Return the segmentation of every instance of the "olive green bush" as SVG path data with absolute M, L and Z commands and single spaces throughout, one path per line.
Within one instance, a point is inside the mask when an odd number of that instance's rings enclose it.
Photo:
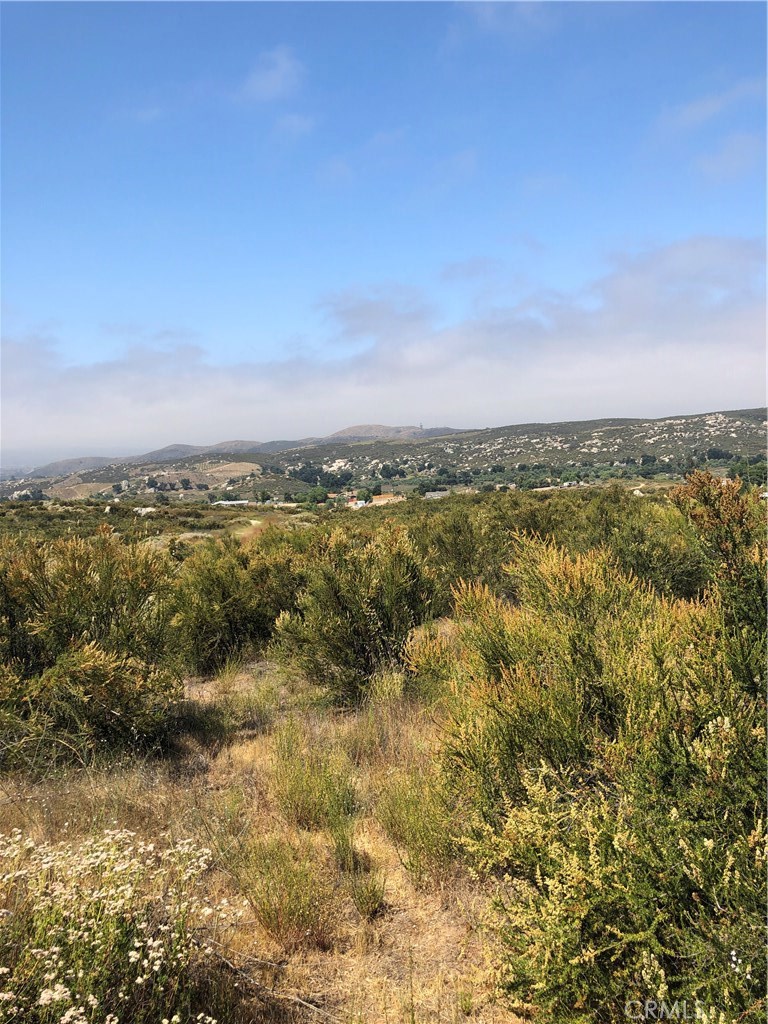
M 455 591 L 460 648 L 455 657 L 450 728 L 444 753 L 447 775 L 465 819 L 462 844 L 476 870 L 499 879 L 496 926 L 505 951 L 499 977 L 513 1004 L 536 1012 L 543 1021 L 624 1021 L 627 1001 L 683 1001 L 715 1021 L 758 1020 L 764 1013 L 765 837 L 763 819 L 765 700 L 742 678 L 752 650 L 737 643 L 748 627 L 765 636 L 764 624 L 726 606 L 730 567 L 765 561 L 756 515 L 740 535 L 730 528 L 721 565 L 712 556 L 713 588 L 698 601 L 670 600 L 619 567 L 616 554 L 604 549 L 571 556 L 551 542 L 519 536 L 509 571 L 518 603 L 514 605 L 480 585 L 463 584 Z M 733 510 L 728 489 L 714 491 L 709 481 L 692 481 L 678 500 L 703 509 L 697 524 L 705 547 L 746 510 Z
M 281 611 L 292 608 L 302 579 L 297 552 L 290 544 L 272 544 L 266 550 L 257 544 L 247 547 L 231 537 L 198 547 L 181 567 L 174 597 L 175 614 L 173 624 L 177 632 L 179 652 L 185 669 L 204 674 L 218 670 L 231 658 L 265 643 L 271 635 L 275 620 Z
M 405 531 L 401 529 L 377 534 L 372 540 L 360 542 L 341 531 L 334 531 L 306 568 L 306 583 L 298 598 L 296 612 L 283 612 L 277 620 L 274 649 L 280 657 L 297 665 L 312 679 L 327 686 L 341 702 L 354 702 L 361 698 L 370 679 L 381 670 L 397 666 L 409 634 L 413 628 L 431 618 L 436 597 L 436 576 Z
M 78 538 L 47 543 L 3 541 L 0 547 L 0 716 L 0 757 L 4 766 L 46 764 L 60 756 L 86 758 L 97 748 L 108 750 L 123 744 L 144 744 L 158 740 L 168 727 L 170 710 L 181 689 L 168 652 L 173 648 L 171 597 L 174 575 L 173 564 L 165 555 L 142 545 L 122 544 L 107 527 L 88 540 Z
M 709 565 L 712 584 L 719 599 L 728 645 L 729 665 L 745 688 L 755 696 L 765 690 L 765 644 L 766 602 L 768 598 L 768 581 L 766 577 L 766 527 L 765 506 L 756 489 L 743 489 L 740 479 L 723 480 L 698 470 L 689 476 L 685 486 L 676 489 L 671 496 L 673 502 L 682 511 L 698 534 Z
M 157 665 L 165 658 L 172 634 L 170 599 L 174 582 L 174 564 L 165 554 L 142 544 L 124 544 L 105 526 L 89 539 L 68 539 L 45 543 L 4 541 L 0 544 L 0 658 L 25 676 L 37 675 L 51 666 L 74 645 L 96 643 L 105 651 L 118 656 L 130 656 L 147 665 Z

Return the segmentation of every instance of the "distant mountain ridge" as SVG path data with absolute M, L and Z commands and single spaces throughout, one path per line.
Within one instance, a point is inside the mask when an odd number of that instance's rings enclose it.
M 171 462 L 198 455 L 226 453 L 230 454 L 277 453 L 291 449 L 318 446 L 330 443 L 352 443 L 361 441 L 387 439 L 397 440 L 433 437 L 463 432 L 457 428 L 446 427 L 430 428 L 411 426 L 390 426 L 375 424 L 361 424 L 346 428 L 325 437 L 310 437 L 294 440 L 278 440 L 266 442 L 247 440 L 236 440 L 220 442 L 205 446 L 174 444 L 142 454 L 126 456 L 103 456 L 81 457 L 59 460 L 36 467 L 26 475 L 33 477 L 50 477 L 67 475 L 114 465 L 130 465 L 148 463 Z
M 197 458 L 258 460 L 294 468 L 306 460 L 330 464 L 340 460 L 356 471 L 395 459 L 448 462 L 458 466 L 509 461 L 525 463 L 562 462 L 609 463 L 624 456 L 635 458 L 652 453 L 662 458 L 716 448 L 752 455 L 766 451 L 766 409 L 758 408 L 655 418 L 609 418 L 581 421 L 522 423 L 476 429 L 356 424 L 328 436 L 263 442 L 254 440 L 229 440 L 210 445 L 175 444 L 138 455 L 109 457 L 101 456 L 66 459 L 41 466 L 24 475 L 26 479 L 64 477 L 104 472 L 111 480 L 119 480 L 121 471 L 126 478 L 168 464 Z

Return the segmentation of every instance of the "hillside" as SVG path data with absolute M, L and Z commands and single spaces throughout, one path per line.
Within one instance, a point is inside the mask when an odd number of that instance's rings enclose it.
M 220 442 L 207 446 L 173 445 L 141 455 L 109 460 L 101 458 L 66 460 L 38 468 L 26 478 L 0 484 L 0 497 L 20 496 L 24 490 L 68 499 L 124 492 L 135 494 L 164 490 L 184 492 L 187 499 L 206 497 L 199 492 L 218 488 L 252 497 L 265 494 L 282 499 L 285 493 L 300 493 L 317 484 L 330 490 L 395 483 L 406 490 L 434 486 L 542 486 L 552 483 L 634 476 L 679 479 L 691 466 L 704 464 L 724 471 L 741 460 L 759 460 L 765 453 L 766 409 L 749 409 L 653 419 L 616 419 L 522 424 L 476 430 L 356 425 L 325 438 L 264 442 L 241 440 Z
M 318 446 L 335 442 L 346 443 L 365 440 L 426 438 L 462 432 L 450 427 L 425 428 L 410 426 L 389 426 L 374 424 L 363 424 L 345 428 L 326 437 L 310 437 L 299 439 L 263 442 L 251 440 L 229 440 L 206 445 L 173 444 L 142 454 L 126 456 L 87 456 L 59 460 L 28 470 L 28 477 L 50 478 L 99 468 L 105 466 L 158 463 L 176 461 L 197 455 L 221 453 L 236 454 L 263 452 L 279 452 L 289 449 Z

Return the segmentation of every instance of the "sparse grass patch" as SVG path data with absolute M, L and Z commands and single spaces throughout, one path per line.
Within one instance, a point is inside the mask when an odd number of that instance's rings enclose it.
M 302 828 L 313 829 L 326 827 L 340 829 L 342 823 L 354 814 L 357 806 L 356 789 L 348 761 L 340 749 L 323 750 L 309 735 L 296 719 L 289 719 L 275 735 L 273 786 L 278 805 L 287 819 Z
M 406 678 L 403 672 L 392 669 L 386 669 L 374 674 L 371 678 L 366 689 L 365 703 L 370 706 L 386 706 L 402 699 L 406 684 Z
M 279 706 L 279 695 L 276 681 L 269 673 L 257 677 L 253 668 L 233 660 L 213 680 L 194 684 L 191 694 L 174 709 L 174 736 L 191 736 L 209 750 L 216 752 L 246 730 L 254 733 L 267 732 L 273 725 Z M 177 739 L 174 744 L 177 753 L 180 745 Z
M 386 782 L 376 806 L 376 815 L 389 838 L 396 846 L 403 864 L 418 885 L 442 879 L 447 874 L 455 855 L 454 843 L 451 837 L 452 823 L 442 787 L 436 773 L 425 766 L 422 770 L 402 771 L 392 775 Z
M 342 872 L 351 872 L 356 870 L 361 858 L 355 846 L 355 822 L 352 815 L 338 814 L 329 824 L 328 828 L 332 840 L 336 864 Z
M 418 701 L 408 697 L 393 695 L 384 700 L 379 693 L 377 700 L 368 699 L 362 707 L 344 717 L 343 724 L 338 730 L 338 741 L 351 762 L 361 769 L 381 768 L 393 764 L 400 766 L 412 764 L 417 755 L 417 748 L 421 748 L 431 731 L 429 719 L 424 713 L 424 707 Z
M 474 1011 L 474 1004 L 473 995 L 471 991 L 465 989 L 457 992 L 457 1008 L 460 1014 L 465 1017 L 471 1016 Z
M 279 836 L 251 842 L 241 850 L 234 872 L 243 895 L 248 902 L 257 920 L 266 933 L 289 953 L 302 948 L 329 949 L 333 943 L 335 931 L 336 892 L 318 864 L 315 852 L 306 844 L 294 844 Z
M 355 870 L 348 875 L 346 883 L 348 891 L 356 909 L 363 918 L 370 921 L 381 914 L 385 910 L 386 878 L 382 872 L 370 872 Z

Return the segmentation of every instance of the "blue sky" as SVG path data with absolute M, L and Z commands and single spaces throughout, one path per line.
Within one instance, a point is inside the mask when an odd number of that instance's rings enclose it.
M 615 3 L 461 4 L 425 3 L 11 3 L 2 4 L 2 163 L 3 434 L 5 464 L 70 454 L 127 453 L 168 443 L 305 436 L 360 422 L 469 426 L 608 415 L 662 415 L 764 403 L 765 6 L 757 3 Z

